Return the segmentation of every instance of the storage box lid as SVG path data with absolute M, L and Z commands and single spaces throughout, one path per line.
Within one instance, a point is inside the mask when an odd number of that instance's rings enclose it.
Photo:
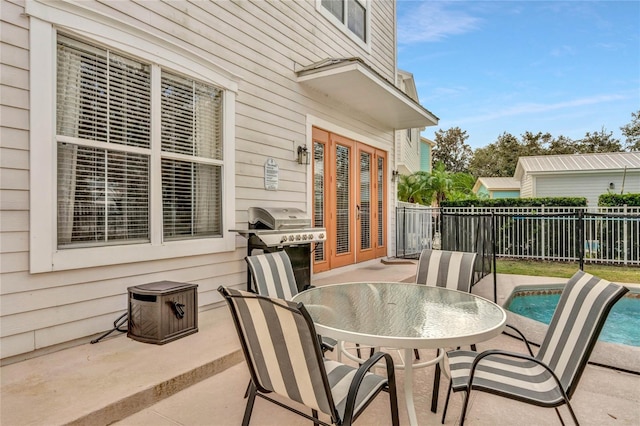
M 143 294 L 147 293 L 159 294 L 183 290 L 189 288 L 197 287 L 197 285 L 195 284 L 184 283 L 168 281 L 161 281 L 130 287 L 127 289 L 131 292 L 141 293 Z

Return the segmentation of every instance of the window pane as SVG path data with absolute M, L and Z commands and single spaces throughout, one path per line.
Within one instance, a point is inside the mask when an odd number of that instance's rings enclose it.
M 324 189 L 325 177 L 324 163 L 325 157 L 325 145 L 318 142 L 314 142 L 314 227 L 324 227 L 324 218 L 325 210 L 324 199 L 325 193 Z M 325 246 L 324 242 L 317 242 L 314 252 L 314 257 L 316 261 L 322 261 L 326 259 L 325 254 Z
M 350 207 L 351 203 L 350 194 L 350 148 L 338 144 L 336 147 L 336 199 L 336 254 L 350 253 L 350 233 L 351 229 L 350 222 Z
M 384 221 L 383 223 L 385 217 L 384 212 L 384 184 L 385 186 L 384 177 L 384 159 L 378 156 L 377 165 L 377 186 L 378 190 L 377 195 L 377 207 L 378 219 L 377 226 L 378 230 L 377 241 L 377 246 L 381 248 L 384 244 L 384 236 L 383 232 L 384 228 Z
M 163 233 L 166 240 L 183 239 L 187 237 L 222 236 L 222 205 L 221 198 L 222 190 L 221 167 L 218 166 L 167 159 L 162 159 L 163 215 Z
M 347 0 L 347 5 L 348 9 L 347 14 L 347 27 L 357 36 L 364 41 L 366 41 L 366 28 L 365 24 L 366 22 L 365 18 L 366 14 L 365 11 L 365 7 L 357 0 Z
M 114 242 L 149 242 L 149 200 L 148 195 L 149 163 L 148 156 L 86 147 L 73 144 L 60 143 L 58 147 L 58 247 L 89 246 L 99 246 Z
M 150 148 L 150 70 L 149 66 L 102 49 L 59 35 L 57 50 L 57 134 L 91 140 L 145 148 Z
M 321 2 L 322 6 L 330 12 L 337 18 L 344 23 L 344 0 L 322 0 Z
M 371 242 L 371 225 L 370 221 L 371 217 L 371 160 L 372 162 L 371 154 L 362 151 L 360 154 L 360 234 L 360 249 L 368 249 L 372 247 Z
M 222 159 L 222 91 L 215 87 L 163 72 L 162 81 L 162 150 L 169 152 L 212 159 Z

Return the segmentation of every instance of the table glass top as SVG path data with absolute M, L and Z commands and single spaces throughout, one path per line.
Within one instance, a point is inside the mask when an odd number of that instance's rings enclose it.
M 493 329 L 501 328 L 506 320 L 506 312 L 494 303 L 480 297 L 467 293 L 435 287 L 408 283 L 346 283 L 319 287 L 307 290 L 296 295 L 293 300 L 304 304 L 317 326 L 361 334 L 415 339 L 453 339 L 457 337 L 481 334 Z

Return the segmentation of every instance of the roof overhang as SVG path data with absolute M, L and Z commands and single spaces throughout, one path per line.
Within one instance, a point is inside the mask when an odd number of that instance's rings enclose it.
M 306 86 L 324 94 L 346 106 L 370 117 L 380 124 L 392 129 L 420 128 L 437 125 L 439 119 L 368 66 L 360 58 L 328 59 L 297 70 L 298 82 Z

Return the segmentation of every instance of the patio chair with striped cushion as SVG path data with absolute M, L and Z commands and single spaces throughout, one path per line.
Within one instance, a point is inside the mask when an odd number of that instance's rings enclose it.
M 466 292 L 470 292 L 474 275 L 475 268 L 475 264 L 477 253 L 453 251 L 424 249 L 421 253 L 418 264 L 416 276 L 416 283 L 447 288 Z
M 457 350 L 448 353 L 451 379 L 442 420 L 444 424 L 449 397 L 452 391 L 465 391 L 460 424 L 464 423 L 471 391 L 476 390 L 492 393 L 500 396 L 543 407 L 553 407 L 564 425 L 557 407 L 566 404 L 574 422 L 578 421 L 569 401 L 575 391 L 600 332 L 613 305 L 628 291 L 626 287 L 606 281 L 579 270 L 566 284 L 538 353 L 534 356 L 528 344 L 529 355 L 499 350 L 488 350 L 481 353 Z M 524 336 L 518 331 L 525 342 Z
M 243 425 L 249 424 L 256 396 L 262 398 L 322 425 L 351 425 L 378 394 L 383 390 L 389 393 L 392 425 L 399 425 L 398 409 L 394 367 L 392 357 L 386 353 L 378 352 L 358 368 L 324 358 L 312 319 L 302 304 L 263 296 L 248 292 L 219 287 L 219 291 L 228 303 L 251 377 L 250 390 L 243 420 Z M 271 393 L 302 404 L 311 409 L 311 416 L 285 403 L 282 398 L 272 399 Z M 386 378 L 368 371 L 383 358 L 386 366 Z M 329 417 L 330 424 L 319 419 L 319 411 Z
M 291 261 L 288 255 L 285 251 L 278 251 L 278 252 L 259 254 L 245 257 L 254 284 L 253 289 L 260 295 L 287 300 L 289 300 L 298 293 L 298 289 Z M 336 340 L 322 336 L 322 347 L 324 351 L 328 350 L 333 351 L 337 344 Z
M 446 288 L 466 292 L 470 292 L 474 276 L 477 253 L 441 250 L 423 249 L 420 255 L 416 275 L 416 283 Z M 440 362 L 435 365 L 431 411 L 436 413 L 441 371 Z M 444 352 L 444 348 L 438 348 L 435 360 L 440 358 Z M 415 350 L 415 354 L 416 360 L 420 358 L 417 350 Z M 471 345 L 472 350 L 475 350 L 475 345 Z

